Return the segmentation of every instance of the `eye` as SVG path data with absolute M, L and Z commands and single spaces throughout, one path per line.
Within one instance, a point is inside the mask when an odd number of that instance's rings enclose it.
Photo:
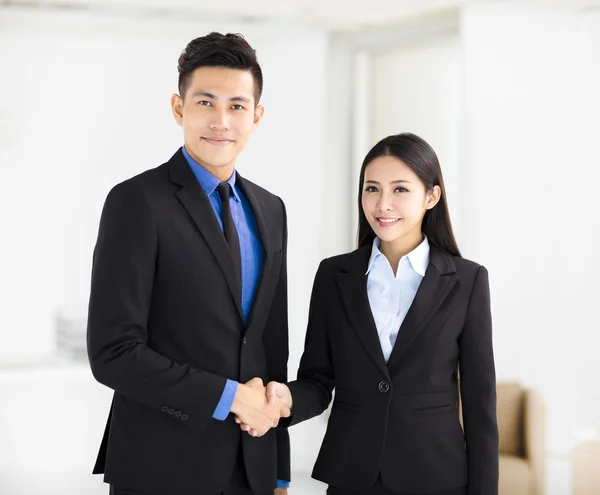
M 394 192 L 410 192 L 407 189 L 401 186 L 400 186 L 396 188 Z
M 212 104 L 208 101 L 206 100 L 202 100 L 198 102 L 199 105 L 204 106 L 209 106 Z
M 365 188 L 365 192 L 370 192 L 368 193 L 374 192 L 378 192 L 378 189 L 374 186 L 368 186 Z
M 236 104 L 232 106 L 232 109 L 237 110 L 243 110 L 245 109 L 242 105 Z

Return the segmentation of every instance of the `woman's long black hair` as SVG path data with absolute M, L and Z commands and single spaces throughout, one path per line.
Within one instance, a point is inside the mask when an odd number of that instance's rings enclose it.
M 377 143 L 369 152 L 363 162 L 360 173 L 358 197 L 358 247 L 372 244 L 376 235 L 367 220 L 362 207 L 362 197 L 366 167 L 376 158 L 383 156 L 393 156 L 403 161 L 419 178 L 423 183 L 427 191 L 431 191 L 437 184 L 441 190 L 441 196 L 437 205 L 425 213 L 422 225 L 422 231 L 427 236 L 429 243 L 454 256 L 461 256 L 454 235 L 449 214 L 444 183 L 440 165 L 436 154 L 429 144 L 421 138 L 411 133 L 404 133 L 388 136 Z

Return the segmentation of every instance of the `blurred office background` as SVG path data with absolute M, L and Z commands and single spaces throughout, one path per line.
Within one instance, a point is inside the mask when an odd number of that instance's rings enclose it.
M 290 376 L 294 377 L 301 354 L 313 276 L 321 259 L 354 248 L 358 170 L 363 156 L 376 141 L 389 134 L 411 130 L 425 138 L 438 152 L 446 178 L 451 212 L 462 254 L 487 266 L 490 273 L 498 382 L 514 382 L 541 395 L 547 409 L 543 419 L 544 494 L 571 495 L 573 448 L 600 435 L 600 218 L 598 205 L 600 120 L 600 0 L 366 0 L 231 0 L 223 3 L 197 0 L 0 0 L 0 495 L 96 495 L 108 493 L 100 478 L 90 474 L 108 413 L 111 392 L 93 380 L 86 361 L 84 335 L 91 262 L 100 212 L 107 192 L 116 183 L 167 160 L 182 143 L 182 134 L 171 114 L 169 98 L 176 91 L 178 55 L 189 40 L 212 31 L 241 32 L 257 50 L 265 77 L 263 123 L 237 164 L 243 174 L 285 198 L 289 214 Z M 294 482 L 290 494 L 324 493 L 324 485 L 308 479 L 327 421 L 323 416 L 292 429 Z

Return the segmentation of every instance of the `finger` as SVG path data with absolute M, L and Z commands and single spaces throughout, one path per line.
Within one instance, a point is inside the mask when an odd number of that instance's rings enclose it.
M 259 387 L 264 387 L 264 385 L 262 380 L 260 377 L 256 377 L 247 382 L 247 385 L 256 387 L 261 386 Z
M 267 386 L 266 390 L 268 402 L 270 403 L 274 403 L 275 402 L 278 397 L 279 399 L 278 387 L 279 383 L 275 382 L 270 382 Z
M 239 424 L 243 423 L 242 422 L 242 421 L 237 415 L 235 418 L 235 422 Z

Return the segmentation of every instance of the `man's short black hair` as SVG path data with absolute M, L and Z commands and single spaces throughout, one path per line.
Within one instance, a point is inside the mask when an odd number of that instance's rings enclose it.
M 259 103 L 263 87 L 263 80 L 262 71 L 257 59 L 255 50 L 251 47 L 241 34 L 224 34 L 213 32 L 208 35 L 196 38 L 189 43 L 180 55 L 178 62 L 179 81 L 178 82 L 179 94 L 183 98 L 189 87 L 191 76 L 195 69 L 206 66 L 211 67 L 223 67 L 250 71 L 254 80 L 254 94 L 255 104 Z

